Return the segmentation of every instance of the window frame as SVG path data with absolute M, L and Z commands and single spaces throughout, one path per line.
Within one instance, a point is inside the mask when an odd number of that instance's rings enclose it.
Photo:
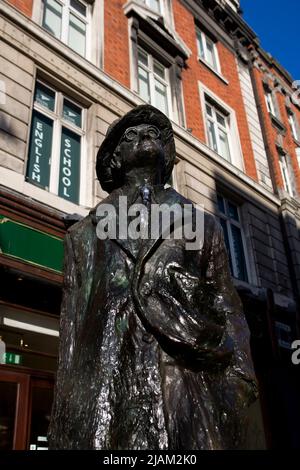
M 300 140 L 299 129 L 297 124 L 298 124 L 296 116 L 293 112 L 289 112 L 291 113 L 288 113 L 288 118 L 291 130 L 292 135 L 295 141 L 296 140 L 298 143 Z
M 87 132 L 86 128 L 87 118 L 87 109 L 81 104 L 70 96 L 64 93 L 54 86 L 41 78 L 37 78 L 35 82 L 33 94 L 35 93 L 36 85 L 40 84 L 55 93 L 54 110 L 52 111 L 38 103 L 33 99 L 31 111 L 30 136 L 32 127 L 32 117 L 34 110 L 50 119 L 53 123 L 52 140 L 52 144 L 50 160 L 49 186 L 45 188 L 36 185 L 27 178 L 27 170 L 29 162 L 29 146 L 27 153 L 27 159 L 25 171 L 25 178 L 27 183 L 54 195 L 60 199 L 78 206 L 86 206 L 86 197 L 87 149 Z M 78 135 L 80 135 L 80 162 L 79 169 L 80 173 L 79 178 L 80 185 L 79 190 L 78 203 L 58 195 L 61 153 L 61 140 L 63 127 L 68 129 Z M 63 118 L 63 109 L 64 99 L 73 104 L 81 110 L 81 128 L 75 125 Z
M 294 197 L 293 187 L 292 185 L 290 173 L 286 155 L 280 155 L 279 158 L 279 162 L 283 183 L 285 192 L 291 197 Z
M 250 266 L 248 257 L 247 246 L 244 231 L 241 213 L 241 206 L 225 196 L 221 193 L 217 191 L 217 198 L 220 197 L 222 198 L 224 203 L 225 213 L 221 212 L 217 203 L 218 211 L 218 216 L 220 220 L 223 219 L 226 223 L 228 238 L 230 253 L 227 254 L 230 259 L 233 271 L 232 276 L 239 281 L 249 284 L 251 279 L 250 274 Z M 237 263 L 235 255 L 233 237 L 231 228 L 231 224 L 235 226 L 240 230 L 242 243 L 243 254 L 245 262 L 245 268 L 246 272 L 247 280 L 239 278 L 237 275 Z M 228 205 L 229 203 L 236 207 L 238 216 L 238 221 L 230 217 Z
M 197 49 L 198 59 L 203 62 L 216 73 L 221 75 L 221 68 L 218 50 L 216 43 L 213 39 L 197 26 L 196 25 L 196 29 Z M 213 46 L 213 60 L 215 64 L 211 64 L 207 57 L 207 39 Z M 202 58 L 201 48 L 200 44 L 202 44 L 203 52 L 203 56 Z
M 275 93 L 275 90 L 271 91 L 272 90 L 265 89 L 265 100 L 268 112 L 271 116 L 280 121 L 282 119 L 281 118 L 278 107 L 277 100 Z
M 137 47 L 137 92 L 141 99 L 143 99 L 140 94 L 139 85 L 139 69 L 140 67 L 147 72 L 149 79 L 149 89 L 150 99 L 149 104 L 155 106 L 154 102 L 155 96 L 155 80 L 156 80 L 163 84 L 166 88 L 166 98 L 168 110 L 167 116 L 171 119 L 173 119 L 173 110 L 171 94 L 171 86 L 169 68 L 164 65 L 161 61 L 145 48 L 139 45 Z M 165 79 L 158 76 L 154 71 L 154 66 L 155 62 L 164 68 L 165 74 Z M 139 60 L 139 54 L 140 52 L 145 55 L 147 55 L 147 61 L 148 65 L 141 64 Z
M 203 83 L 198 81 L 199 89 L 200 99 L 202 111 L 202 116 L 204 125 L 206 144 L 208 148 L 218 156 L 218 161 L 226 162 L 232 165 L 240 170 L 240 171 L 245 172 L 244 158 L 241 143 L 239 131 L 236 114 L 235 110 L 230 107 L 223 101 Z M 222 157 L 219 156 L 209 145 L 209 140 L 207 124 L 205 111 L 206 97 L 216 105 L 223 113 L 228 115 L 230 119 L 230 140 L 231 162 L 229 162 Z
M 210 136 L 209 130 L 208 121 L 213 124 L 214 130 L 214 134 L 215 136 L 217 149 L 215 149 L 209 145 L 212 150 L 213 150 L 220 156 L 225 160 L 232 163 L 232 153 L 231 136 L 230 125 L 229 120 L 230 122 L 230 116 L 222 110 L 214 103 L 209 100 L 206 95 L 205 102 L 205 111 L 206 123 L 208 135 L 208 144 L 210 140 L 209 134 Z M 225 158 L 220 152 L 221 147 L 220 140 L 220 131 L 226 132 L 227 141 L 229 153 L 229 158 Z M 218 119 L 218 115 L 222 117 L 225 122 L 225 126 L 221 125 Z M 212 116 L 209 115 L 207 111 L 207 105 L 211 108 L 212 112 Z
M 78 3 L 83 4 L 86 8 L 86 18 L 82 15 L 75 9 L 71 5 L 71 0 L 53 0 L 61 5 L 62 9 L 61 22 L 61 32 L 60 37 L 57 37 L 45 28 L 44 23 L 45 7 L 45 0 L 41 0 L 40 3 L 41 7 L 40 16 L 40 20 L 39 22 L 42 28 L 46 31 L 52 36 L 63 43 L 67 46 L 73 51 L 86 59 L 91 60 L 91 38 L 92 16 L 92 7 L 89 3 L 84 0 L 76 0 Z M 85 42 L 85 51 L 84 55 L 81 54 L 69 45 L 69 26 L 70 12 L 77 18 L 81 21 L 85 23 L 86 27 Z
M 148 9 L 149 9 L 160 16 L 164 17 L 165 13 L 165 9 L 164 0 L 158 0 L 159 6 L 159 11 L 154 10 L 148 3 L 150 3 L 151 0 L 143 0 L 143 2 Z

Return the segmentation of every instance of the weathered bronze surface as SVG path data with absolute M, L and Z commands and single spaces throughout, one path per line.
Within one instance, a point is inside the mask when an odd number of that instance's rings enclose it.
M 227 254 L 220 225 L 212 215 L 204 213 L 204 246 L 197 251 L 186 251 L 185 240 L 161 239 L 135 240 L 131 239 L 99 240 L 96 234 L 97 216 L 95 207 L 87 217 L 70 228 L 65 239 L 65 282 L 61 319 L 59 368 L 49 438 L 52 449 L 234 449 L 247 447 L 248 408 L 258 395 L 249 349 L 249 333 L 240 302 L 229 274 Z M 119 195 L 127 195 L 130 202 L 182 204 L 190 202 L 171 188 L 163 188 L 173 169 L 175 149 L 171 124 L 163 114 L 149 105 L 135 108 L 111 126 L 97 156 L 97 174 L 103 188 L 111 194 L 102 203 L 117 205 Z

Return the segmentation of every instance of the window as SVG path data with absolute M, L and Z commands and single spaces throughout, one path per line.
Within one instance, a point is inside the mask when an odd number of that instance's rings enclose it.
M 142 99 L 151 104 L 167 115 L 170 115 L 170 89 L 168 75 L 168 69 L 155 59 L 152 55 L 140 48 L 138 48 L 138 92 Z
M 198 52 L 200 59 L 204 61 L 212 68 L 219 73 L 220 69 L 217 48 L 215 42 L 204 33 L 197 28 L 197 38 Z
M 243 281 L 248 282 L 248 273 L 245 254 L 245 246 L 243 233 L 240 218 L 239 207 L 235 204 L 220 195 L 217 196 L 220 221 L 223 230 L 225 243 L 228 253 L 231 273 L 234 277 Z
M 296 118 L 294 114 L 289 113 L 289 116 L 288 116 L 291 129 L 293 137 L 295 140 L 299 141 L 300 139 L 298 128 L 298 124 Z
M 278 345 L 282 348 L 290 350 L 291 349 L 292 339 L 292 330 L 290 326 L 281 322 L 277 321 L 275 321 L 275 329 L 278 342 Z
M 276 117 L 278 117 L 277 107 L 276 98 L 274 94 L 274 92 L 266 92 L 265 96 L 268 112 L 272 115 Z
M 149 8 L 157 13 L 161 14 L 162 13 L 162 9 L 161 0 L 144 0 L 144 2 Z
M 229 139 L 230 133 L 230 127 L 229 116 L 227 115 L 209 101 L 206 98 L 205 107 L 206 119 L 208 138 L 208 142 L 211 149 L 212 149 L 221 156 L 228 161 L 231 161 L 231 156 Z
M 292 177 L 290 173 L 290 169 L 288 164 L 286 155 L 280 155 L 279 160 L 283 181 L 285 191 L 292 197 L 294 196 L 293 186 L 292 183 Z
M 43 4 L 42 25 L 46 30 L 65 43 L 82 56 L 86 56 L 87 51 L 89 47 L 87 43 L 90 20 L 90 6 L 81 0 L 43 0 Z
M 64 95 L 40 82 L 37 82 L 35 90 L 28 158 L 27 173 L 26 179 L 31 183 L 74 203 L 80 203 L 80 190 L 81 158 L 84 134 L 84 110 Z
M 294 150 L 296 151 L 297 160 L 299 168 L 300 168 L 300 147 L 298 147 Z

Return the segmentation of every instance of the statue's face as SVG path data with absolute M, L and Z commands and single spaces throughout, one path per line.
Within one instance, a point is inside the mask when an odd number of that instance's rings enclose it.
M 163 165 L 164 151 L 161 139 L 161 134 L 159 130 L 156 126 L 147 124 L 143 124 L 136 126 L 127 128 L 120 141 L 119 145 L 119 149 L 123 163 L 125 167 L 125 171 L 137 167 L 143 167 L 143 166 L 156 168 L 160 165 Z

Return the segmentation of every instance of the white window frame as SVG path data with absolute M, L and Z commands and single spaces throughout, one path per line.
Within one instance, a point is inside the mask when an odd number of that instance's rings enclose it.
M 216 141 L 217 148 L 212 148 L 209 142 L 210 149 L 211 148 L 223 158 L 231 163 L 232 148 L 230 134 L 230 126 L 229 121 L 230 117 L 221 110 L 217 108 L 215 104 L 206 99 L 205 104 L 205 111 L 206 123 L 208 135 L 208 141 L 210 140 L 209 137 L 208 121 L 213 124 Z M 229 152 L 229 159 L 225 158 L 220 152 L 221 146 L 220 132 L 223 131 L 226 135 L 228 144 Z M 224 119 L 225 125 L 220 124 L 217 118 L 218 115 Z M 207 106 L 211 107 L 212 115 L 211 117 L 207 111 Z
M 196 27 L 197 43 L 198 59 L 206 64 L 211 69 L 219 74 L 221 74 L 221 69 L 218 51 L 216 44 L 216 42 L 211 39 L 208 35 L 203 32 L 200 28 Z M 207 58 L 207 41 L 210 41 L 213 46 L 213 54 L 215 62 L 215 66 L 211 64 Z M 202 42 L 203 50 L 204 57 L 201 56 L 200 41 Z
M 57 38 L 49 32 L 44 28 L 43 29 L 48 32 L 49 35 L 59 40 L 68 46 L 73 51 L 77 53 L 68 43 L 69 21 L 70 10 L 75 16 L 86 24 L 86 35 L 85 54 L 83 55 L 79 54 L 80 56 L 85 58 L 88 60 L 92 60 L 92 43 L 91 39 L 92 19 L 92 6 L 84 0 L 77 0 L 78 2 L 83 4 L 86 8 L 86 17 L 83 16 L 76 10 L 70 5 L 71 0 L 54 0 L 62 6 L 62 24 L 61 37 Z M 33 14 L 32 18 L 37 22 L 43 27 L 44 10 L 44 0 L 34 0 L 33 10 Z
M 300 147 L 297 147 L 295 150 L 296 155 L 299 168 L 300 168 Z
M 159 4 L 159 8 L 160 10 L 158 13 L 157 11 L 152 9 L 150 4 L 151 2 L 151 0 L 143 0 L 143 2 L 147 8 L 148 8 L 157 14 L 164 17 L 165 13 L 165 9 L 164 0 L 158 0 Z
M 220 110 L 222 114 L 227 115 L 229 133 L 228 135 L 229 139 L 228 139 L 231 158 L 230 163 L 244 172 L 245 171 L 243 155 L 241 143 L 238 128 L 237 120 L 236 116 L 236 112 L 202 83 L 198 81 L 199 87 L 200 99 L 201 103 L 204 126 L 205 132 L 206 144 L 213 152 L 217 154 L 222 161 L 228 161 L 215 152 L 209 145 L 209 132 L 207 124 L 206 113 L 206 103 L 207 99 L 213 103 L 215 103 L 215 106 Z
M 155 106 L 155 80 L 156 80 L 163 84 L 166 88 L 166 94 L 168 110 L 168 117 L 173 120 L 173 111 L 171 95 L 171 86 L 169 74 L 169 68 L 164 65 L 154 56 L 142 47 L 138 46 L 138 52 L 140 52 L 147 55 L 148 59 L 148 66 L 145 65 L 139 62 L 137 58 L 137 91 L 140 97 L 139 90 L 139 77 L 138 79 L 139 71 L 138 73 L 140 67 L 146 71 L 148 75 L 149 79 L 150 100 L 149 103 Z M 164 79 L 157 75 L 154 71 L 154 63 L 157 62 L 160 66 L 164 68 L 165 72 L 165 79 Z
M 290 176 L 289 170 L 287 162 L 286 157 L 285 155 L 280 155 L 279 158 L 279 163 L 281 171 L 284 186 L 284 190 L 292 197 L 294 197 L 291 181 Z
M 38 79 L 35 85 L 39 83 L 55 93 L 55 101 L 54 112 L 34 101 L 33 103 L 32 112 L 35 110 L 49 118 L 53 121 L 52 146 L 50 160 L 51 164 L 50 164 L 49 187 L 44 189 L 60 198 L 58 194 L 59 185 L 60 160 L 62 127 L 66 127 L 81 137 L 80 148 L 80 178 L 79 199 L 78 203 L 69 200 L 72 204 L 85 206 L 86 200 L 86 184 L 87 178 L 86 125 L 86 116 L 87 110 L 71 98 L 42 80 Z M 64 98 L 77 107 L 81 109 L 81 116 L 82 124 L 81 128 L 72 124 L 70 121 L 63 119 L 62 114 Z M 31 181 L 27 182 L 34 185 Z M 69 199 L 62 198 L 67 201 Z
M 289 113 L 288 118 L 290 125 L 293 138 L 297 141 L 299 141 L 300 140 L 300 136 L 298 134 L 297 124 L 296 121 L 296 117 L 294 113 Z
M 277 118 L 279 118 L 276 105 L 274 101 L 275 98 L 273 94 L 275 92 L 267 91 L 266 90 L 265 95 L 266 105 L 269 113 L 273 116 Z
M 224 220 L 226 224 L 227 228 L 228 238 L 230 250 L 230 254 L 232 265 L 233 273 L 233 277 L 243 282 L 249 283 L 251 282 L 250 273 L 250 266 L 249 262 L 246 242 L 242 223 L 241 212 L 240 206 L 220 193 L 218 193 L 218 196 L 222 197 L 224 202 L 225 208 L 225 214 L 218 210 L 218 214 L 219 218 Z M 235 225 L 239 229 L 241 233 L 242 245 L 245 262 L 246 271 L 247 275 L 247 281 L 238 278 L 237 263 L 235 255 L 231 225 Z M 229 202 L 237 208 L 239 222 L 229 216 L 229 211 L 228 204 Z

